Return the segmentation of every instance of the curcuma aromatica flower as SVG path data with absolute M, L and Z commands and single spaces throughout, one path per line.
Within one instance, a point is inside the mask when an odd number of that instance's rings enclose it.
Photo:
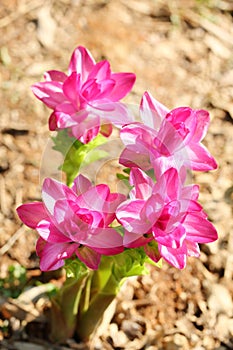
M 215 241 L 217 238 L 217 233 L 213 225 L 207 220 L 207 216 L 198 202 L 199 189 L 197 185 L 184 186 L 178 171 L 174 168 L 170 168 L 160 177 L 156 183 L 140 169 L 136 168 L 132 168 L 130 174 L 130 185 L 134 187 L 129 194 L 130 198 L 119 206 L 117 210 L 117 217 L 119 221 L 125 228 L 124 240 L 123 242 L 125 247 L 132 248 L 143 246 L 145 251 L 152 260 L 157 262 L 162 258 L 175 267 L 181 269 L 185 267 L 187 256 L 199 256 L 199 250 L 198 243 L 206 243 Z
M 46 178 L 43 184 L 42 193 L 43 203 L 37 202 L 20 205 L 17 210 L 19 216 L 24 223 L 31 228 L 36 229 L 40 237 L 37 243 L 37 253 L 40 258 L 40 264 L 41 270 L 54 270 L 64 265 L 64 260 L 70 257 L 74 254 L 89 267 L 92 269 L 97 269 L 100 262 L 101 254 L 108 255 L 112 255 L 117 254 L 123 251 L 123 243 L 122 238 L 117 231 L 109 226 L 115 218 L 115 212 L 118 205 L 125 199 L 124 195 L 115 193 L 111 193 L 107 185 L 102 185 L 92 186 L 89 180 L 80 174 L 75 180 L 73 186 L 70 188 L 63 184 L 52 179 Z
M 139 167 L 144 170 L 148 170 L 153 168 L 153 164 L 157 163 L 156 170 L 156 175 L 159 176 L 166 170 L 172 167 L 180 169 L 183 167 L 190 169 L 201 171 L 216 169 L 217 165 L 214 159 L 206 148 L 201 142 L 207 131 L 209 124 L 209 113 L 204 110 L 194 110 L 188 107 L 180 107 L 170 111 L 164 106 L 153 98 L 147 91 L 141 100 L 140 112 L 142 123 L 132 123 L 123 127 L 121 131 L 121 137 L 124 144 L 125 148 L 120 157 L 120 162 L 127 167 Z
M 135 74 L 131 73 L 113 73 L 107 60 L 96 63 L 90 53 L 86 48 L 79 46 L 74 51 L 71 58 L 68 69 L 68 75 L 60 71 L 53 70 L 46 72 L 44 76 L 45 81 L 33 85 L 32 90 L 36 97 L 42 101 L 47 106 L 53 110 L 49 120 L 49 126 L 50 130 L 69 129 L 72 135 L 84 143 L 89 143 L 99 132 L 106 136 L 110 136 L 112 129 L 112 124 L 119 127 L 132 121 L 132 116 L 124 105 L 118 101 L 125 97 L 132 88 L 136 78 Z

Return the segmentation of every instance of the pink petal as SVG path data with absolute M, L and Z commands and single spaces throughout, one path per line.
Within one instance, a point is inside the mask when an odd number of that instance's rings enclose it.
M 194 200 L 192 201 L 197 201 L 199 196 L 199 185 L 195 185 L 197 184 L 193 185 L 189 185 L 182 188 L 182 198 L 189 199 Z
M 180 182 L 184 184 L 187 176 L 187 167 L 184 166 L 185 160 L 181 152 L 178 152 L 172 155 L 168 156 L 162 156 L 157 153 L 153 151 L 154 152 L 150 152 L 150 160 L 154 170 L 156 180 L 157 179 L 159 179 L 165 172 L 171 168 L 173 168 L 177 170 L 179 174 L 179 178 Z
M 196 110 L 197 125 L 194 136 L 193 135 L 192 142 L 198 142 L 203 139 L 207 132 L 207 130 L 209 126 L 210 121 L 210 117 L 208 111 L 204 110 Z
M 195 132 L 197 125 L 196 110 L 192 110 L 191 108 L 187 107 L 179 107 L 172 110 L 167 114 L 166 119 L 173 127 L 176 131 L 186 143 L 192 138 Z
M 193 170 L 202 171 L 207 171 L 216 169 L 218 165 L 217 164 L 215 160 L 211 155 L 204 145 L 200 144 L 194 144 L 191 144 L 188 150 L 189 157 L 191 164 Z
M 124 247 L 131 248 L 135 248 L 139 247 L 144 246 L 154 238 L 149 237 L 147 238 L 140 234 L 132 232 L 128 232 L 126 229 L 124 235 L 123 239 L 123 243 Z
M 162 245 L 175 249 L 180 248 L 183 244 L 184 241 L 186 237 L 186 232 L 183 226 L 180 224 L 179 226 L 175 228 L 172 232 L 169 232 L 163 231 L 157 228 L 155 232 L 155 237 L 156 241 Z
M 142 98 L 140 106 L 140 115 L 143 123 L 148 126 L 157 130 L 158 130 L 160 126 L 162 121 L 166 116 L 169 111 L 170 110 L 155 99 L 152 96 L 149 92 L 145 92 Z
M 43 203 L 39 202 L 34 202 L 32 203 L 27 203 L 20 206 L 16 209 L 19 217 L 24 224 L 31 228 L 35 229 L 40 221 L 49 217 L 46 211 Z
M 36 248 L 37 254 L 40 258 L 40 269 L 43 271 L 55 270 L 63 266 L 64 264 L 64 260 L 71 257 L 72 256 L 79 245 L 78 244 L 62 243 L 48 243 L 43 240 L 44 239 L 38 239 Z
M 206 218 L 201 216 L 201 214 L 191 213 L 186 216 L 186 218 L 184 224 L 187 234 L 187 239 L 190 241 L 200 243 L 206 243 L 215 241 L 218 237 L 217 232 L 214 226 Z
M 185 243 L 187 247 L 188 256 L 197 257 L 197 259 L 200 255 L 200 251 L 198 243 L 193 242 L 185 240 L 187 241 Z
M 109 122 L 116 126 L 117 127 L 122 127 L 122 126 L 133 122 L 134 120 L 132 113 L 127 106 L 122 103 L 118 102 L 112 102 L 100 100 L 99 101 L 95 101 L 91 104 L 89 109 L 94 113 L 97 113 L 101 118 L 104 122 Z
M 107 79 L 111 79 L 111 74 L 110 65 L 108 61 L 107 60 L 103 60 L 95 64 L 95 65 L 90 73 L 88 77 L 88 81 L 89 79 L 93 79 L 97 80 L 97 82 Z
M 142 220 L 146 221 L 150 227 L 151 230 L 151 228 L 159 218 L 164 207 L 164 198 L 158 193 L 154 193 L 156 194 L 152 194 L 145 202 L 145 204 L 141 212 L 141 216 Z
M 74 106 L 70 103 L 64 103 L 58 106 L 57 106 L 56 110 L 51 114 L 49 122 L 50 130 L 61 129 L 70 128 L 76 126 L 80 123 L 87 118 L 87 112 L 83 110 L 78 112 L 74 109 Z
M 59 104 L 65 101 L 65 97 L 63 93 L 62 87 L 62 83 L 58 82 L 50 81 L 46 82 L 43 82 L 34 84 L 31 88 L 35 96 L 39 99 L 46 105 L 50 108 L 54 109 Z
M 88 116 L 88 112 L 84 109 L 80 110 L 77 112 L 74 108 L 74 106 L 70 103 L 64 103 L 56 107 L 55 111 L 51 117 L 51 121 L 55 124 L 56 128 L 60 129 L 71 128 L 78 128 L 80 124 L 85 123 Z
M 66 80 L 67 76 L 64 72 L 59 71 L 55 70 L 51 70 L 46 72 L 45 71 L 44 77 L 46 81 L 51 81 L 64 82 Z
M 58 229 L 51 221 L 47 220 L 41 220 L 37 226 L 36 228 L 41 238 L 42 238 L 46 241 L 52 243 L 59 243 L 70 242 L 71 240 Z
M 88 118 L 86 114 L 86 116 L 85 120 L 75 123 L 77 124 L 71 127 L 72 135 L 82 142 L 83 143 L 87 144 L 97 136 L 100 130 L 100 120 L 99 116 L 95 115 L 93 115 Z
M 91 104 L 90 102 L 93 101 L 100 100 L 106 97 L 108 97 L 109 93 L 113 88 L 115 84 L 114 80 L 110 79 L 106 79 L 101 81 L 97 81 L 96 79 L 89 79 L 82 87 L 82 95 L 85 99 L 85 100 Z
M 113 101 L 118 101 L 124 97 L 125 97 L 128 92 L 130 92 L 134 84 L 136 79 L 136 75 L 132 73 L 115 73 L 111 74 L 111 80 L 112 78 L 115 82 L 115 85 L 109 96 L 109 98 Z
M 80 220 L 84 223 L 90 226 L 91 226 L 92 229 L 98 228 L 102 228 L 104 225 L 104 214 L 96 211 L 90 211 L 89 209 L 79 208 L 75 213 Z M 88 230 L 88 227 L 87 228 Z
M 57 200 L 54 207 L 53 222 L 60 231 L 64 233 L 65 236 L 69 236 L 71 240 L 73 240 L 77 241 L 80 237 L 80 225 L 83 226 L 78 220 L 77 214 L 76 214 L 75 210 L 77 210 L 77 206 L 75 202 L 72 200 L 62 199 L 58 199 L 60 200 Z M 83 225 L 86 227 L 86 224 Z M 78 236 L 78 238 L 75 237 Z
M 55 131 L 57 128 L 57 120 L 55 112 L 52 112 L 51 116 L 50 114 L 48 125 L 49 123 L 49 130 L 51 131 Z
M 65 199 L 68 197 L 67 196 L 75 201 L 77 197 L 76 196 L 74 192 L 67 186 L 55 180 L 50 178 L 46 178 L 44 181 L 42 188 L 42 195 L 43 201 L 50 214 L 54 215 L 54 207 L 57 200 L 61 199 Z
M 182 199 L 181 202 L 181 209 L 179 209 L 183 212 L 196 212 L 196 215 L 200 215 L 199 214 L 202 210 L 203 209 L 200 203 L 199 204 L 196 200 L 188 199 Z M 206 219 L 206 216 L 205 217 Z
M 80 97 L 81 89 L 80 74 L 73 72 L 65 81 L 63 84 L 63 92 L 67 99 L 71 101 L 76 108 L 79 109 L 80 105 Z
M 71 57 L 68 70 L 69 74 L 72 74 L 72 72 L 76 72 L 77 74 L 81 74 L 81 78 L 82 82 L 86 81 L 87 78 L 89 74 L 93 68 L 95 64 L 95 61 L 90 52 L 85 48 L 81 46 L 78 46 L 74 51 Z
M 73 184 L 73 186 L 71 187 L 74 192 L 78 195 L 79 195 L 89 190 L 92 186 L 92 185 L 89 179 L 81 174 L 80 174 L 74 179 Z
M 108 256 L 111 255 L 116 255 L 122 253 L 124 251 L 123 244 L 123 242 L 121 246 L 120 246 L 104 248 L 100 247 L 93 247 L 91 248 L 100 254 Z
M 154 185 L 154 184 L 151 178 L 144 173 L 141 169 L 137 168 L 132 168 L 130 174 L 130 184 L 136 186 L 131 190 L 130 195 L 131 198 L 146 199 L 152 194 L 152 189 Z
M 139 123 L 133 123 L 122 128 L 120 135 L 121 138 L 126 147 L 120 156 L 120 163 L 128 167 L 139 167 L 144 170 L 148 170 L 152 168 L 151 159 L 151 152 L 155 158 L 159 156 L 158 147 L 154 145 L 154 140 L 157 134 L 155 130 L 154 130 L 149 127 Z
M 146 234 L 151 227 L 152 227 L 152 223 L 148 221 L 144 216 L 142 219 L 141 213 L 145 205 L 145 201 L 143 200 L 138 199 L 130 201 L 132 200 L 125 201 L 122 205 L 121 204 L 118 208 L 116 214 L 118 220 L 124 227 L 127 231 L 132 232 L 143 234 Z
M 133 145 L 140 140 L 143 144 L 147 146 L 147 148 L 152 147 L 154 144 L 154 140 L 158 134 L 155 130 L 147 126 L 137 122 L 129 124 L 124 127 L 123 127 L 121 131 L 120 136 L 122 140 L 125 145 L 129 145 L 131 144 Z
M 88 234 L 84 241 L 80 240 L 80 244 L 82 244 L 89 247 L 102 254 L 109 255 L 113 254 L 117 254 L 121 251 L 123 250 L 123 239 L 119 233 L 115 230 L 112 228 L 97 228 L 92 230 L 91 226 L 90 228 Z
M 96 252 L 92 249 L 87 247 L 82 246 L 76 250 L 76 254 L 81 261 L 87 266 L 91 269 L 95 270 L 98 269 L 99 263 L 100 265 L 101 254 L 100 254 Z
M 150 242 L 144 246 L 145 253 L 147 254 L 152 261 L 157 262 L 161 259 L 161 256 L 158 249 L 157 243 L 153 241 Z
M 183 247 L 176 249 L 170 248 L 159 244 L 158 246 L 160 254 L 161 254 L 162 258 L 168 262 L 171 265 L 179 269 L 183 269 L 186 265 L 187 255 L 187 250 L 185 244 Z
M 124 194 L 118 193 L 109 193 L 107 197 L 103 207 L 103 211 L 106 212 L 112 213 L 115 212 L 117 206 L 119 206 L 122 202 L 126 200 L 126 196 Z
M 143 145 L 140 149 L 140 147 L 137 147 L 137 152 L 135 151 L 135 147 L 131 145 L 128 145 L 122 152 L 120 156 L 119 163 L 125 166 L 130 168 L 135 167 L 139 167 L 145 171 L 149 170 L 152 168 L 152 164 L 151 164 L 148 152 Z
M 110 194 L 110 190 L 108 186 L 104 184 L 102 184 L 92 187 L 87 191 L 78 197 L 77 201 L 76 202 L 79 206 L 81 208 L 86 208 L 91 210 L 98 211 L 102 212 L 105 204 L 105 202 Z
M 161 155 L 168 156 L 172 154 L 185 147 L 185 144 L 183 139 L 179 133 L 177 131 L 172 124 L 165 119 L 162 123 L 157 136 L 153 139 L 154 147 L 158 149 Z
M 166 170 L 164 174 L 163 173 L 159 179 L 158 177 L 158 180 L 153 190 L 153 193 L 160 193 L 161 197 L 167 198 L 168 201 L 172 201 L 177 199 L 181 185 L 179 174 L 176 169 L 171 167 L 170 169 Z

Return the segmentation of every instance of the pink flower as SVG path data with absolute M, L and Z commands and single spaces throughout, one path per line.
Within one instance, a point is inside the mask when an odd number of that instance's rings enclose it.
M 71 189 L 65 185 L 50 178 L 45 179 L 42 190 L 42 194 L 43 202 L 37 202 L 24 204 L 16 209 L 20 218 L 27 226 L 37 230 L 40 236 L 37 243 L 37 253 L 40 258 L 40 264 L 41 270 L 54 270 L 64 265 L 64 260 L 70 257 L 74 254 L 89 267 L 93 269 L 97 269 L 101 258 L 101 254 L 108 255 L 112 255 L 117 254 L 123 251 L 123 245 L 122 238 L 117 231 L 109 226 L 115 218 L 115 212 L 117 207 L 125 198 L 125 196 L 117 193 L 111 193 L 107 185 L 102 185 L 92 186 L 89 180 L 80 174 L 75 180 Z
M 130 183 L 133 187 L 130 194 L 130 199 L 122 203 L 117 209 L 117 220 L 124 226 L 125 230 L 123 243 L 125 247 L 131 248 L 144 246 L 145 251 L 150 258 L 157 262 L 161 257 L 170 264 L 180 269 L 185 268 L 187 256 L 199 256 L 199 250 L 198 243 L 204 243 L 211 242 L 217 239 L 217 233 L 213 225 L 207 220 L 207 216 L 200 205 L 197 201 L 199 192 L 198 186 L 194 185 L 184 186 L 176 169 L 171 168 L 164 173 L 155 184 L 142 170 L 132 167 L 130 175 Z
M 144 170 L 148 170 L 154 167 L 156 162 L 159 172 L 155 175 L 159 176 L 165 171 L 171 167 L 175 167 L 179 170 L 183 167 L 195 170 L 203 171 L 216 169 L 217 165 L 215 160 L 201 142 L 207 131 L 209 123 L 209 113 L 204 110 L 194 110 L 188 107 L 181 107 L 170 111 L 165 107 L 154 99 L 147 91 L 143 97 L 141 102 L 140 111 L 141 118 L 143 123 L 133 123 L 124 127 L 121 131 L 121 138 L 126 147 L 123 151 L 120 158 L 120 162 L 127 167 L 139 167 Z
M 122 99 L 133 87 L 136 77 L 134 73 L 112 73 L 109 62 L 106 60 L 96 63 L 88 50 L 80 46 L 74 50 L 69 64 L 68 75 L 60 71 L 52 70 L 45 73 L 45 82 L 36 83 L 32 86 L 32 90 L 36 97 L 42 101 L 47 106 L 53 110 L 49 122 L 50 130 L 69 128 L 74 137 L 78 138 L 82 142 L 87 143 L 92 139 L 101 131 L 107 137 L 111 132 L 111 127 L 108 127 L 107 133 L 101 129 L 101 124 L 112 124 L 119 126 L 132 122 L 132 118 L 126 107 L 117 101 Z

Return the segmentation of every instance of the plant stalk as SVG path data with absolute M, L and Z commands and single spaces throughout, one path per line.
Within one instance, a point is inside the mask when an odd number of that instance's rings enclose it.
M 119 290 L 120 284 L 121 286 L 122 279 L 118 281 L 112 273 L 103 288 L 95 294 L 90 302 L 88 309 L 79 315 L 77 319 L 76 332 L 77 335 L 80 340 L 85 341 L 89 340 L 91 335 L 93 335 L 100 323 L 102 319 L 104 313 L 107 308 L 115 298 Z

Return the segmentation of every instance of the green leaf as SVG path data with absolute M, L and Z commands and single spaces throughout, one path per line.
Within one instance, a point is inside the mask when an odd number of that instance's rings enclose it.
M 73 181 L 78 174 L 80 170 L 81 166 L 85 166 L 97 160 L 107 156 L 106 152 L 102 150 L 96 150 L 97 147 L 107 142 L 107 138 L 100 134 L 94 139 L 87 144 L 84 144 L 72 137 L 70 137 L 67 130 L 63 130 L 58 132 L 57 137 L 53 138 L 54 144 L 54 149 L 60 152 L 65 156 L 64 161 L 60 168 L 66 173 L 67 181 L 67 185 L 71 185 Z
M 78 279 L 83 275 L 85 275 L 88 270 L 88 269 L 84 263 L 82 262 L 77 258 L 73 259 L 66 259 L 65 261 L 65 265 L 64 267 L 66 271 L 67 278 L 73 278 Z
M 136 248 L 132 249 L 127 249 L 122 253 L 114 256 L 114 261 L 113 272 L 117 280 L 118 279 L 119 280 L 126 277 L 135 276 L 145 274 L 149 273 L 148 272 L 148 271 L 145 264 L 148 259 L 146 254 L 145 253 L 143 248 Z
M 79 305 L 83 289 L 84 289 L 86 280 L 88 276 L 88 271 L 87 271 L 81 275 L 77 279 L 72 277 L 66 279 L 66 280 L 62 287 L 55 296 L 51 298 L 51 328 L 50 337 L 52 341 L 59 342 L 64 342 L 68 338 L 73 336 L 76 324 Z
M 126 175 L 119 173 L 117 173 L 117 178 L 121 180 L 125 180 L 129 181 L 129 176 L 131 169 L 129 168 L 124 168 L 123 171 Z
M 66 129 L 62 130 L 57 131 L 57 133 L 55 137 L 52 137 L 52 139 L 54 143 L 53 149 L 58 151 L 65 156 L 66 156 L 71 146 L 75 144 L 75 147 L 78 148 L 82 143 L 73 137 L 69 135 L 68 130 Z
M 162 258 L 157 262 L 153 261 L 152 259 L 147 256 L 146 261 L 145 259 L 145 263 L 155 266 L 159 268 L 162 268 L 162 264 L 163 262 Z
M 123 171 L 124 172 L 129 175 L 131 170 L 130 168 L 124 168 Z
M 91 163 L 104 158 L 108 156 L 108 152 L 107 152 L 103 150 L 94 149 L 89 152 L 84 159 L 82 166 L 85 166 Z
M 119 173 L 116 174 L 116 175 L 119 180 L 127 180 L 128 182 L 129 177 L 123 174 Z
M 151 169 L 147 171 L 146 170 L 146 174 L 156 183 L 156 179 L 155 176 L 154 171 L 155 170 Z
M 111 277 L 112 271 L 113 260 L 111 256 L 102 256 L 101 258 L 101 262 L 99 268 L 94 273 L 92 283 L 92 287 L 93 293 L 97 293 L 98 291 L 103 289 L 107 282 L 110 277 Z

